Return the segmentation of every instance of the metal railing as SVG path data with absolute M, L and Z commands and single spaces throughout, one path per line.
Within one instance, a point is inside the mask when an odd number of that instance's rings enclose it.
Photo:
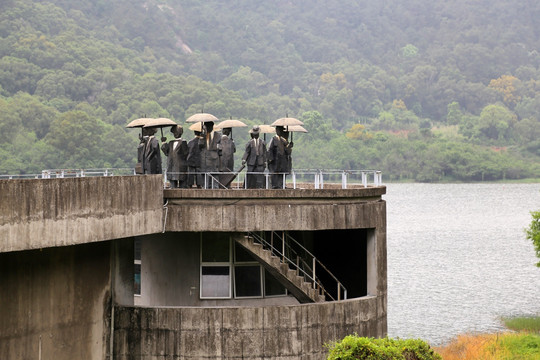
M 364 187 L 373 186 L 382 186 L 382 172 L 377 170 L 336 170 L 314 169 L 295 169 L 288 173 L 271 173 L 267 171 L 263 172 L 196 172 L 170 173 L 164 172 L 164 184 L 168 184 L 168 176 L 173 174 L 180 175 L 195 176 L 199 175 L 202 179 L 200 186 L 205 189 L 212 188 L 228 188 L 237 189 L 248 188 L 246 177 L 258 175 L 263 179 L 261 189 L 272 189 L 272 175 L 282 176 L 282 189 L 295 189 L 304 188 L 323 189 L 329 184 L 346 189 L 353 185 L 360 185 Z M 44 170 L 39 174 L 11 174 L 0 175 L 0 180 L 23 179 L 42 179 L 83 177 L 96 176 L 137 175 L 134 168 L 99 168 L 97 169 L 50 169 Z M 227 176 L 234 179 L 229 184 L 225 184 L 223 178 Z
M 45 179 L 50 178 L 58 178 L 81 177 L 104 176 L 127 175 L 136 175 L 134 168 L 106 168 L 104 169 L 61 169 L 43 170 L 41 178 Z
M 248 236 L 281 259 L 281 263 L 287 264 L 292 269 L 296 271 L 296 274 L 303 277 L 305 282 L 311 283 L 314 289 L 318 290 L 320 294 L 333 301 L 347 299 L 347 291 L 343 284 L 309 251 L 286 232 L 283 231 L 281 237 L 277 231 L 271 231 L 269 240 L 255 232 L 248 232 Z M 319 272 L 325 272 L 327 278 L 331 278 L 335 282 L 336 290 L 336 294 L 334 297 L 321 282 Z
M 202 188 L 218 188 L 247 189 L 248 185 L 247 177 L 252 176 L 259 176 L 262 178 L 260 189 L 268 189 L 277 188 L 272 185 L 272 175 L 283 177 L 281 178 L 281 189 L 298 189 L 303 188 L 324 189 L 326 184 L 340 185 L 343 190 L 349 188 L 353 185 L 361 185 L 366 188 L 369 186 L 373 186 L 377 187 L 382 185 L 382 172 L 377 170 L 323 170 L 319 169 L 313 170 L 296 169 L 288 173 L 252 172 L 245 171 L 240 173 L 234 172 L 192 172 L 170 173 L 164 172 L 164 182 L 168 183 L 168 175 L 200 176 L 203 179 L 200 184 Z M 234 178 L 232 182 L 228 183 L 222 180 L 223 177 Z

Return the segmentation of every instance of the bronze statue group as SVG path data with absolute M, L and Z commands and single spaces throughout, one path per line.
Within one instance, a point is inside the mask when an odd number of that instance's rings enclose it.
M 236 148 L 234 141 L 231 136 L 231 128 L 223 128 L 221 132 L 214 130 L 214 122 L 202 122 L 199 131 L 194 130 L 194 138 L 189 141 L 182 138 L 183 130 L 181 125 L 172 126 L 171 129 L 174 139 L 168 142 L 166 138 L 162 137 L 161 151 L 167 156 L 167 167 L 166 172 L 171 188 L 230 188 L 235 176 L 247 166 L 247 170 L 244 187 L 251 189 L 262 189 L 266 188 L 265 170 L 268 169 L 270 176 L 270 185 L 272 189 L 283 189 L 286 175 L 291 172 L 292 163 L 291 158 L 293 143 L 288 141 L 289 133 L 284 126 L 276 126 L 276 133 L 267 145 L 265 141 L 260 138 L 261 131 L 259 126 L 255 126 L 249 131 L 251 138 L 246 145 L 242 160 L 242 166 L 238 172 L 234 173 L 234 155 Z M 159 143 L 155 136 L 157 129 L 150 127 L 144 127 L 138 149 L 138 160 L 142 167 L 137 171 L 142 174 L 162 174 L 161 157 Z

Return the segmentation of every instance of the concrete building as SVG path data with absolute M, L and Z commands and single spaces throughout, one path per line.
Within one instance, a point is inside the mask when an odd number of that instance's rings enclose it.
M 384 186 L 358 187 L 343 189 L 228 190 L 164 189 L 162 175 L 146 175 L 0 181 L 0 359 L 325 359 L 325 344 L 355 332 L 362 336 L 381 337 L 386 335 L 387 295 L 386 268 L 386 205 L 382 197 L 386 190 Z

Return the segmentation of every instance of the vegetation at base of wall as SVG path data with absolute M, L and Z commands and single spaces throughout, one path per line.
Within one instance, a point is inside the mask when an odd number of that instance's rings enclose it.
M 443 360 L 507 360 L 511 359 L 530 360 L 536 360 L 540 359 L 540 316 L 533 316 L 531 317 L 519 317 L 503 318 L 502 320 L 505 326 L 512 330 L 518 333 L 487 334 L 479 334 L 475 335 L 471 334 L 460 335 L 447 345 L 434 348 L 442 356 Z
M 364 337 L 360 337 L 356 335 L 348 335 L 343 340 L 328 345 L 329 349 L 329 354 L 326 360 L 360 360 L 364 359 L 375 360 L 440 360 L 441 358 L 427 343 L 419 339 L 407 339 L 407 340 L 387 338 L 377 339 Z
M 540 211 L 531 211 L 532 220 L 529 226 L 526 230 L 526 238 L 532 241 L 536 253 L 536 257 L 540 259 Z M 540 260 L 536 265 L 540 268 Z
M 444 347 L 434 349 L 441 355 L 443 360 L 507 360 L 511 359 L 530 360 L 538 360 L 540 357 L 540 336 L 535 334 L 525 333 L 506 333 L 502 334 L 462 335 Z

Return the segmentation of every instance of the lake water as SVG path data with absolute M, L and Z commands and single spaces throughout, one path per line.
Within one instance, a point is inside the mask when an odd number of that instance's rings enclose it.
M 537 260 L 532 243 L 525 238 L 524 230 L 531 222 L 530 210 L 540 210 L 540 184 L 387 184 L 387 194 L 383 196 L 387 203 L 388 295 L 388 332 L 390 337 L 411 338 L 421 338 L 434 345 L 444 344 L 461 333 L 494 332 L 504 330 L 499 317 L 519 315 L 540 315 L 540 268 L 535 266 Z

